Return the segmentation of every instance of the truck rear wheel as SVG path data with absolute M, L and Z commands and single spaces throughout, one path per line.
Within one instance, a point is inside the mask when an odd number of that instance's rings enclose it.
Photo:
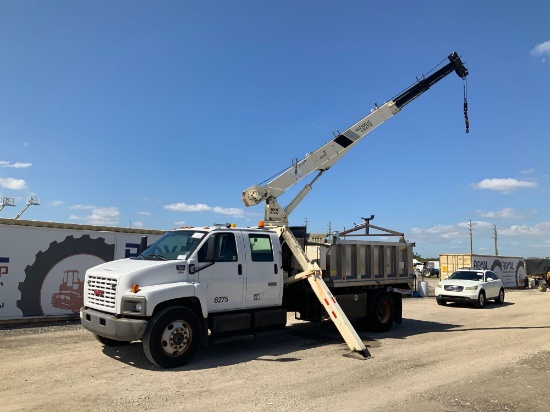
M 395 308 L 393 300 L 389 292 L 385 290 L 380 290 L 373 293 L 369 293 L 367 305 L 367 328 L 371 331 L 379 333 L 389 331 L 393 325 L 395 312 Z
M 163 368 L 174 368 L 182 366 L 188 363 L 197 351 L 200 345 L 202 337 L 202 329 L 200 321 L 197 315 L 191 309 L 184 307 L 172 307 L 159 311 L 149 322 L 143 338 L 143 346 L 145 354 L 152 363 Z

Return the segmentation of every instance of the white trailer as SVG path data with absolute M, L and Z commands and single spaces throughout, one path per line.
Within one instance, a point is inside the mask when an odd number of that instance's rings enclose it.
M 439 258 L 440 266 L 440 279 L 445 279 L 458 269 L 467 268 L 490 270 L 494 272 L 502 281 L 505 288 L 521 288 L 527 286 L 527 278 L 526 263 L 524 257 L 517 257 L 474 254 L 440 254 Z
M 148 236 L 152 243 L 166 231 L 136 229 L 22 220 L 0 218 L 0 322 L 76 315 L 83 304 L 83 284 L 86 270 L 103 262 L 137 256 L 142 236 Z

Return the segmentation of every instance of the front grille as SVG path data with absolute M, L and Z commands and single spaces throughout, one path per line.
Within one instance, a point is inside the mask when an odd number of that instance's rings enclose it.
M 87 300 L 87 304 L 100 306 L 106 308 L 114 309 L 115 307 L 116 296 L 117 280 L 103 277 L 93 276 L 88 276 L 87 279 L 88 287 L 86 299 Z
M 463 286 L 449 285 L 445 285 L 444 288 L 444 290 L 448 291 L 461 292 L 464 290 Z

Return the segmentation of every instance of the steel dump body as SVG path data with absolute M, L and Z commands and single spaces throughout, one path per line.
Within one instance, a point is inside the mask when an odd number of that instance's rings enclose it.
M 362 286 L 367 288 L 387 286 L 391 286 L 404 288 L 413 286 L 413 245 L 405 242 L 387 242 L 337 239 L 333 244 L 306 244 L 306 252 L 309 258 L 317 263 L 323 271 L 323 279 L 332 287 L 337 288 Z

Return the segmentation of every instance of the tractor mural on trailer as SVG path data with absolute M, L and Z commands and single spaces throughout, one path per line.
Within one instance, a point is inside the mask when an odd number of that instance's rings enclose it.
M 83 303 L 84 275 L 81 276 L 79 271 L 75 269 L 71 269 L 69 270 L 65 270 L 63 276 L 63 280 L 59 287 L 59 291 L 53 294 L 51 298 L 51 303 L 52 307 L 60 309 L 69 310 L 75 313 L 78 312 Z

